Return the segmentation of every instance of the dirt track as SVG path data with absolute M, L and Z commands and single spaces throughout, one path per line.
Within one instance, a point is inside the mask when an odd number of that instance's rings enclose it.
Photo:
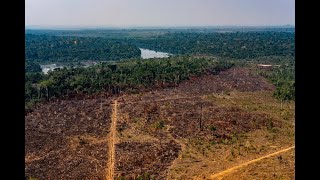
M 209 178 L 213 179 L 217 179 L 219 180 L 223 178 L 223 176 L 238 169 L 248 165 L 264 159 L 267 158 L 271 157 L 276 155 L 290 150 L 296 147 L 294 146 L 284 149 L 281 150 L 267 155 L 261 157 L 247 162 L 233 167 L 226 170 L 213 175 Z
M 117 114 L 117 101 L 116 99 L 113 103 L 112 109 L 111 120 L 111 127 L 109 137 L 109 160 L 107 172 L 107 180 L 113 180 L 114 178 L 114 172 L 115 156 L 115 152 L 116 134 Z

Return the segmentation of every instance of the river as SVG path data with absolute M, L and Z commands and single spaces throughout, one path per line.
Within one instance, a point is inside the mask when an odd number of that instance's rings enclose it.
M 139 48 L 141 51 L 141 58 L 143 59 L 158 58 L 165 58 L 169 57 L 170 54 L 168 53 L 162 52 L 158 52 L 151 50 L 147 49 Z
M 170 56 L 171 54 L 163 52 L 159 52 L 148 49 L 139 48 L 141 51 L 141 57 L 142 59 L 159 58 L 166 58 Z M 62 68 L 66 67 L 69 68 L 69 66 L 58 64 L 58 66 L 55 62 L 54 64 L 50 64 L 40 65 L 41 68 L 43 73 L 46 74 L 51 70 L 51 71 L 58 68 Z M 89 67 L 89 66 L 97 64 L 96 62 L 83 62 L 82 65 L 79 66 L 84 67 Z

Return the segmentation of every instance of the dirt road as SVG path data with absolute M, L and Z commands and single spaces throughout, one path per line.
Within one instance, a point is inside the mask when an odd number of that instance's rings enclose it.
M 210 179 L 217 179 L 219 180 L 223 178 L 223 176 L 229 173 L 231 173 L 231 172 L 248 165 L 264 159 L 269 157 L 274 156 L 281 153 L 291 150 L 292 149 L 296 147 L 294 146 L 284 149 L 281 150 L 267 155 L 261 157 L 247 162 L 233 167 L 226 170 L 218 173 L 211 176 Z
M 108 153 L 109 161 L 107 171 L 107 180 L 113 180 L 114 178 L 114 173 L 115 157 L 115 153 L 116 135 L 117 115 L 118 104 L 116 99 L 113 103 L 112 109 L 111 120 L 111 126 L 109 136 L 109 155 Z

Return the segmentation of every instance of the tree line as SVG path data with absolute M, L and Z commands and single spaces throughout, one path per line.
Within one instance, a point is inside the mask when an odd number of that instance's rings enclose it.
M 279 67 L 275 67 L 268 71 L 264 70 L 258 70 L 258 73 L 263 76 L 270 80 L 276 87 L 276 91 L 274 92 L 274 96 L 279 99 L 282 100 L 295 100 L 295 64 L 296 63 L 293 62 L 289 63 L 282 63 Z
M 86 68 L 69 68 L 57 69 L 46 74 L 35 72 L 27 72 L 25 82 L 25 97 L 26 107 L 32 106 L 36 102 L 43 100 L 48 100 L 52 98 L 58 98 L 76 94 L 90 94 L 100 92 L 111 94 L 118 94 L 125 91 L 128 92 L 138 92 L 144 89 L 150 89 L 156 87 L 160 88 L 174 86 L 178 85 L 182 81 L 187 79 L 192 75 L 200 75 L 205 72 L 217 73 L 222 70 L 232 67 L 234 63 L 224 60 L 218 61 L 214 59 L 195 58 L 188 56 L 183 56 L 181 57 L 173 57 L 166 59 L 158 59 L 122 61 L 115 63 L 110 63 L 106 62 Z

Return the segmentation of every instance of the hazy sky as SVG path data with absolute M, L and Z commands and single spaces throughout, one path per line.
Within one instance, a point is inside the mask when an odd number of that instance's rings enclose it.
M 198 25 L 283 25 L 287 24 L 294 25 L 295 17 L 295 4 L 294 0 L 25 0 L 26 15 L 25 17 L 26 25 L 40 25 L 44 26 L 61 25 L 73 26 L 76 25 L 84 25 L 95 26 L 100 25 L 129 26 L 133 25 L 144 26 Z

